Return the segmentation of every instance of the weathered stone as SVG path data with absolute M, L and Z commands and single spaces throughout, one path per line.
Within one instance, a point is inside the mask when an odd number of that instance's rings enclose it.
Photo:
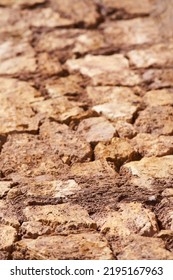
M 46 122 L 41 126 L 40 131 L 41 138 L 50 143 L 50 145 L 55 153 L 58 153 L 64 162 L 69 163 L 77 161 L 86 161 L 90 159 L 91 157 L 91 149 L 88 143 L 79 135 L 73 131 L 67 126 L 64 123 L 63 125 L 53 122 Z
M 117 85 L 132 86 L 136 85 L 140 83 L 140 78 L 138 74 L 137 74 L 132 70 L 130 70 L 128 60 L 121 54 L 117 54 L 109 56 L 96 55 L 98 56 L 88 55 L 83 58 L 67 60 L 66 65 L 70 72 L 78 71 L 82 74 L 91 78 L 92 84 L 95 85 Z
M 61 64 L 60 63 L 57 59 L 52 57 L 46 53 L 42 53 L 37 56 L 38 65 L 38 69 L 37 69 L 43 76 L 46 75 L 46 76 L 49 75 L 49 76 L 57 74 L 61 72 L 62 70 Z
M 158 192 L 160 188 L 161 189 L 164 189 L 166 184 L 167 184 L 171 183 L 173 172 L 173 155 L 168 155 L 170 156 L 165 156 L 160 158 L 154 157 L 145 158 L 145 157 L 139 161 L 135 161 L 133 162 L 127 163 L 121 167 L 121 174 L 124 174 L 129 179 L 127 179 L 129 183 L 136 187 L 142 188 L 143 189 L 147 191 L 148 190 L 154 190 Z
M 134 125 L 135 129 L 140 133 L 149 133 L 157 135 L 172 135 L 173 133 L 173 108 L 170 106 L 157 106 L 152 107 L 148 107 L 143 111 L 140 112 L 138 117 Z
M 9 253 L 6 251 L 0 251 L 0 260 L 9 260 Z
M 91 162 L 85 163 L 77 163 L 73 164 L 70 170 L 70 172 L 71 176 L 78 177 L 84 177 L 82 178 L 89 177 L 109 177 L 113 177 L 117 175 L 117 173 L 110 167 L 106 161 L 102 160 L 96 160 Z
M 92 143 L 96 143 L 100 141 L 109 141 L 116 133 L 115 127 L 108 121 L 104 118 L 103 117 L 99 117 L 97 118 L 90 118 L 82 120 L 79 125 L 77 131 L 80 135 L 83 135 L 87 142 Z
M 10 250 L 16 239 L 17 234 L 16 230 L 12 227 L 7 225 L 2 225 L 1 223 L 0 228 L 0 250 Z
M 116 47 L 130 47 L 136 45 L 148 44 L 160 42 L 162 38 L 159 31 L 158 26 L 154 19 L 149 17 L 143 18 L 138 17 L 133 19 L 127 20 L 122 20 L 110 22 L 103 23 L 101 26 L 102 30 L 103 28 L 103 33 L 105 36 L 107 40 L 106 40 L 108 44 L 113 44 L 115 48 Z
M 173 41 L 172 43 L 168 43 L 166 48 L 165 49 L 165 44 L 160 44 L 152 46 L 150 48 L 138 50 L 131 50 L 128 54 L 129 60 L 130 58 L 130 63 L 134 66 L 138 68 L 145 68 L 153 66 L 156 67 L 164 67 L 165 64 L 167 67 L 171 67 L 173 63 L 173 59 L 171 53 L 172 55 L 173 49 Z
M 11 205 L 5 202 L 5 200 L 0 200 L 0 220 L 1 224 L 4 224 L 9 225 L 15 228 L 19 228 L 20 225 L 17 215 L 14 210 L 12 206 L 11 208 Z
M 166 87 L 172 87 L 173 85 L 173 71 L 172 69 L 168 69 L 164 68 L 166 69 L 150 69 L 145 71 L 142 78 L 145 83 L 148 84 L 150 89 L 158 89 Z
M 40 198 L 41 200 L 61 198 L 65 198 L 75 193 L 81 189 L 81 187 L 74 181 L 76 180 L 70 180 L 64 181 L 58 180 L 50 181 L 45 181 L 41 182 L 35 181 L 37 182 L 30 183 L 23 188 L 26 190 L 28 198 L 29 197 L 31 197 L 31 199 Z
M 165 244 L 161 239 L 141 236 L 135 235 L 131 235 L 126 242 L 127 245 L 123 248 L 121 253 L 117 255 L 118 260 L 172 260 L 173 258 L 173 253 L 165 249 Z
M 143 207 L 141 203 L 133 202 L 129 203 L 119 203 L 120 210 L 119 212 L 115 211 L 109 212 L 104 215 L 104 214 L 100 217 L 96 215 L 94 218 L 102 233 L 106 234 L 107 238 L 111 239 L 113 237 L 121 242 L 121 238 L 123 240 L 132 234 L 138 234 L 143 236 L 147 236 L 151 237 L 158 232 L 158 227 L 156 219 L 154 214 L 150 210 Z
M 16 173 L 23 176 L 28 177 L 33 177 L 46 174 L 52 175 L 56 175 L 60 176 L 64 174 L 64 173 L 68 166 L 62 164 L 62 162 L 58 154 L 53 151 L 48 143 L 39 140 L 36 136 L 25 134 L 15 134 L 9 136 L 6 143 L 4 145 L 2 151 L 0 155 L 0 169 L 3 173 L 6 176 L 11 174 L 12 175 Z
M 0 101 L 1 105 L 0 112 L 0 134 L 8 133 L 14 131 L 37 131 L 39 122 L 39 117 L 33 111 L 31 107 L 33 101 L 42 99 L 39 92 L 29 85 L 28 83 L 16 80 L 17 79 L 4 78 L 0 78 L 0 82 L 1 86 L 0 91 Z
M 30 237 L 41 235 L 48 233 L 64 233 L 62 234 L 68 233 L 71 231 L 80 230 L 88 228 L 96 229 L 96 224 L 89 216 L 86 210 L 78 205 L 71 205 L 67 203 L 56 205 L 32 206 L 26 207 L 23 212 L 27 220 L 27 222 L 22 223 L 22 229 L 25 236 Z M 36 222 L 36 228 L 34 227 Z
M 0 181 L 0 198 L 1 198 L 7 194 L 10 189 L 12 184 L 10 183 L 12 182 L 4 181 Z
M 135 151 L 129 141 L 124 139 L 118 138 L 113 138 L 110 143 L 100 143 L 96 145 L 94 152 L 96 161 L 98 159 L 104 159 L 108 161 L 114 162 L 116 167 L 119 168 L 123 163 L 134 160 L 137 158 L 137 155 Z
M 120 138 L 128 138 L 130 139 L 134 137 L 137 133 L 133 125 L 127 122 L 123 121 L 119 120 L 121 121 L 117 121 L 115 124 L 115 127 L 118 134 Z
M 172 197 L 173 195 L 173 188 L 167 188 L 162 192 L 162 196 L 165 197 Z
M 29 239 L 24 239 L 18 242 L 16 246 L 16 250 L 13 254 L 14 259 L 37 259 L 44 260 L 42 259 L 49 260 L 47 259 L 64 260 L 70 259 L 81 260 L 83 259 L 88 260 L 105 260 L 109 260 L 113 259 L 113 255 L 105 238 L 101 237 L 98 233 L 88 232 L 90 233 L 73 234 L 66 236 L 48 236 L 40 237 L 35 240 Z
M 136 4 L 133 0 L 126 0 L 122 1 L 120 0 L 116 1 L 112 0 L 103 0 L 102 3 L 103 6 L 104 4 L 104 8 L 109 11 L 119 10 L 122 11 L 122 15 L 124 11 L 125 12 L 130 15 L 131 15 L 138 14 L 136 15 L 142 14 L 140 15 L 149 14 L 153 9 L 153 3 L 149 0 L 145 0 Z
M 144 101 L 147 106 L 161 106 L 168 105 L 172 106 L 173 104 L 173 91 L 168 89 L 163 89 L 159 90 L 153 90 L 146 93 L 143 98 Z
M 135 149 L 143 156 L 149 157 L 152 156 L 163 156 L 168 155 L 173 153 L 173 136 L 156 135 L 144 133 L 139 133 L 136 137 L 132 139 L 131 143 L 133 144 Z
M 89 98 L 92 101 L 93 105 L 97 105 L 110 102 L 119 103 L 127 103 L 129 102 L 135 105 L 138 104 L 140 104 L 141 100 L 140 97 L 134 94 L 133 90 L 127 87 L 123 87 L 103 86 L 98 86 L 94 87 L 88 86 L 87 89 L 87 94 Z
M 158 219 L 161 224 L 163 230 L 164 229 L 173 230 L 173 197 L 171 196 L 172 197 L 167 197 L 162 199 L 160 203 L 158 204 L 157 209 L 157 215 Z

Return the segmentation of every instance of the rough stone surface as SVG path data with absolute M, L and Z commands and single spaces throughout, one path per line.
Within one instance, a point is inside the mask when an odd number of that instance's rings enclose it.
M 31 259 L 43 260 L 52 259 L 56 259 L 54 260 L 60 259 L 83 260 L 81 259 L 90 260 L 112 260 L 113 256 L 107 242 L 105 238 L 102 237 L 97 233 L 88 232 L 88 233 L 75 234 L 67 236 L 58 236 L 60 235 L 50 237 L 46 236 L 44 237 L 40 237 L 35 240 L 31 239 L 24 239 L 16 244 L 16 252 L 14 252 L 14 259 L 24 259 L 22 258 Z
M 172 155 L 173 153 L 173 136 L 169 136 L 159 135 L 159 136 L 151 134 L 144 133 L 140 133 L 134 138 L 133 138 L 132 142 L 136 150 L 143 156 L 149 157 L 152 156 L 159 156 Z
M 118 138 L 114 138 L 110 141 L 112 142 L 107 144 L 101 143 L 100 143 L 96 146 L 94 151 L 96 160 L 97 159 L 105 159 L 108 161 L 114 162 L 116 167 L 120 167 L 123 163 L 134 160 L 137 158 L 137 154 L 136 153 L 131 145 L 128 140 Z
M 172 56 L 173 42 L 173 21 L 172 10 L 173 0 L 145 0 L 141 1 L 127 0 L 55 0 L 0 0 L 0 259 L 9 260 L 18 259 L 22 260 L 37 259 L 121 260 L 126 259 L 160 259 L 166 260 L 173 259 L 173 144 L 173 60 Z

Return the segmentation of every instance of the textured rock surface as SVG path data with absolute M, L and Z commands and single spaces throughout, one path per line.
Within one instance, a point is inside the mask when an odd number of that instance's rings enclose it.
M 51 259 L 107 260 L 140 259 L 173 259 L 173 87 L 172 28 L 173 24 L 172 8 L 173 0 L 145 0 L 141 1 L 127 0 L 29 0 L 0 0 L 0 259 L 8 260 Z

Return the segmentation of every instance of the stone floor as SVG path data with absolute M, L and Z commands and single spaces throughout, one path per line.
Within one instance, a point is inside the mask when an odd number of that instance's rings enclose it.
M 138 1 L 130 0 L 29 0 L 0 0 L 0 259 L 93 259 L 97 260 L 156 259 L 173 260 L 173 41 L 172 23 L 173 0 L 149 0 Z

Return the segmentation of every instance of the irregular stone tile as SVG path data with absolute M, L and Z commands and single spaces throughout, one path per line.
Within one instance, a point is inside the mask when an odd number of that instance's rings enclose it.
M 173 70 L 171 69 L 148 69 L 150 70 L 146 70 L 142 78 L 145 83 L 149 84 L 149 88 L 152 89 L 158 89 L 166 87 L 173 87 Z
M 96 118 L 91 118 L 85 119 L 81 121 L 78 127 L 77 132 L 85 138 L 87 142 L 92 143 L 96 143 L 100 141 L 109 141 L 115 135 L 116 131 L 114 126 L 108 121 L 105 118 L 101 117 L 94 117 Z
M 118 138 L 113 138 L 110 143 L 98 143 L 94 150 L 95 158 L 96 160 L 100 159 L 104 159 L 108 161 L 114 162 L 116 167 L 118 168 L 125 162 L 131 161 L 137 159 L 137 155 L 135 151 L 129 141 L 124 139 Z
M 165 243 L 165 245 L 166 249 L 172 252 L 173 252 L 173 231 L 169 230 L 161 230 L 157 235 L 157 237 L 162 239 Z
M 112 44 L 115 47 L 130 47 L 134 45 L 151 44 L 155 43 L 160 42 L 162 38 L 160 35 L 159 29 L 157 24 L 153 18 L 145 17 L 146 18 L 141 17 L 137 18 L 136 18 L 128 20 L 122 20 L 110 22 L 102 23 L 101 28 L 107 40 L 106 40 L 108 44 Z
M 149 0 L 145 0 L 137 4 L 132 0 L 127 0 L 123 1 L 119 0 L 118 1 L 110 0 L 103 0 L 102 3 L 102 4 L 107 11 L 122 10 L 122 11 L 132 15 L 137 14 L 149 14 L 153 9 L 153 3 Z
M 164 67 L 166 64 L 166 67 L 171 67 L 173 64 L 172 51 L 173 53 L 173 42 L 167 44 L 166 48 L 165 49 L 165 44 L 160 44 L 152 46 L 151 47 L 146 49 L 132 50 L 127 54 L 129 59 L 130 59 L 130 63 L 134 66 L 138 68 L 145 68 L 153 66 L 156 67 Z
M 60 62 L 56 59 L 52 57 L 47 53 L 40 53 L 37 57 L 38 63 L 37 61 L 38 65 L 37 71 L 43 75 L 44 76 L 46 75 L 51 76 L 59 73 L 63 70 L 62 69 Z
M 120 138 L 128 138 L 130 139 L 134 137 L 137 133 L 133 125 L 127 122 L 119 120 L 119 121 L 116 122 L 115 125 L 116 130 Z
M 56 11 L 65 18 L 71 20 L 73 24 L 84 24 L 87 26 L 94 25 L 96 24 L 98 19 L 99 19 L 99 15 L 97 11 L 96 5 L 95 5 L 94 1 L 90 0 L 85 1 L 81 0 L 72 0 L 74 1 L 69 0 L 65 0 L 62 2 L 61 0 L 57 0 L 55 1 L 51 0 L 51 3 L 53 7 L 55 10 Z
M 167 197 L 162 199 L 160 203 L 158 204 L 156 209 L 157 213 L 157 215 L 158 219 L 161 224 L 163 230 L 164 229 L 173 230 L 173 197 L 171 196 L 172 197 Z
M 42 27 L 53 28 L 64 26 L 69 26 L 73 24 L 74 23 L 72 19 L 61 16 L 59 12 L 55 11 L 50 7 L 48 7 L 44 8 L 27 10 L 23 10 L 22 13 L 23 18 L 30 27 L 34 27 L 38 28 Z
M 91 55 L 88 55 L 83 58 L 77 59 L 72 59 L 67 61 L 66 64 L 67 67 L 70 72 L 78 71 L 82 74 L 91 78 L 91 80 L 93 85 L 117 85 L 132 86 L 136 85 L 140 83 L 140 78 L 138 74 L 137 74 L 132 70 L 130 70 L 128 60 L 121 54 L 115 54 L 113 55 L 107 56 L 99 55 L 95 56 Z
M 4 197 L 8 192 L 10 189 L 12 185 L 12 182 L 6 181 L 0 181 L 0 198 Z
M 164 106 L 168 105 L 172 106 L 173 104 L 173 91 L 168 89 L 162 89 L 160 90 L 153 90 L 149 91 L 144 95 L 143 99 L 146 105 L 149 106 Z
M 70 171 L 70 175 L 73 177 L 79 177 L 84 178 L 89 177 L 93 177 L 95 176 L 99 178 L 100 177 L 113 177 L 117 175 L 117 173 L 110 167 L 106 161 L 102 160 L 95 160 L 95 161 L 83 163 L 76 163 L 72 165 Z
M 169 106 L 157 106 L 152 107 L 148 107 L 144 110 L 140 112 L 138 117 L 135 122 L 134 126 L 138 133 L 149 133 L 157 135 L 172 135 L 173 133 L 173 107 Z
M 135 105 L 140 103 L 141 101 L 140 97 L 134 94 L 133 90 L 130 88 L 126 87 L 122 87 L 104 86 L 98 86 L 94 87 L 88 86 L 87 89 L 87 94 L 89 98 L 92 101 L 93 105 L 97 105 L 109 102 L 122 103 L 130 102 L 131 103 Z
M 26 207 L 23 211 L 25 217 L 27 221 L 22 224 L 22 229 L 25 236 L 30 237 L 46 234 L 44 232 L 55 233 L 69 234 L 71 230 L 74 231 L 79 231 L 83 229 L 89 228 L 96 229 L 96 224 L 89 216 L 86 210 L 84 210 L 81 206 L 77 205 L 71 205 L 68 203 L 63 203 L 65 204 L 54 205 L 32 206 Z M 35 226 L 35 221 L 36 223 L 36 229 Z
M 162 196 L 165 197 L 172 197 L 173 195 L 173 188 L 167 188 L 162 192 Z
M 75 97 L 77 94 L 78 100 L 80 96 L 82 91 L 81 83 L 82 85 L 82 78 L 78 75 L 68 75 L 70 76 L 60 78 L 56 80 L 49 80 L 45 82 L 45 87 L 47 91 L 50 98 L 55 98 L 65 96 L 63 95 L 68 96 Z
M 166 156 L 159 158 L 155 157 L 143 158 L 139 161 L 132 161 L 134 162 L 127 163 L 121 167 L 121 172 L 122 176 L 126 176 L 128 183 L 145 190 L 157 191 L 157 193 L 160 189 L 164 190 L 169 184 L 171 184 L 173 172 L 173 155 L 168 155 L 170 156 Z
M 51 149 L 50 145 L 47 143 L 39 140 L 36 136 L 25 134 L 15 134 L 9 136 L 6 143 L 4 145 L 0 155 L 0 170 L 3 172 L 4 176 L 10 175 L 10 173 L 13 178 L 13 174 L 18 173 L 16 174 L 21 175 L 27 177 L 32 177 L 46 174 L 56 176 L 54 175 L 61 177 L 64 173 L 66 169 L 67 173 L 67 165 L 63 165 L 63 164 L 58 154 L 55 154 L 55 151 Z
M 17 234 L 16 230 L 12 227 L 7 225 L 2 225 L 1 223 L 0 228 L 0 250 L 10 250 L 10 249 L 14 243 L 16 239 L 17 235 Z
M 30 183 L 23 188 L 27 191 L 27 196 L 35 199 L 35 198 L 39 198 L 42 200 L 44 200 L 54 198 L 65 198 L 75 193 L 81 189 L 81 188 L 75 181 L 75 180 L 70 179 L 72 180 L 68 180 L 64 181 L 58 180 L 38 182 L 37 181 L 32 183 Z
M 69 163 L 77 161 L 86 161 L 90 159 L 91 157 L 91 149 L 88 143 L 79 135 L 64 124 L 63 125 L 53 122 L 45 122 L 40 128 L 40 134 L 41 138 L 45 140 L 48 144 L 49 143 L 52 149 L 56 154 L 57 152 L 64 162 Z
M 162 156 L 169 155 L 173 154 L 173 136 L 156 135 L 144 133 L 140 133 L 134 138 L 133 138 L 131 142 L 136 150 L 143 156 L 149 157 L 154 156 Z
M 105 234 L 109 238 L 113 237 L 116 239 L 123 239 L 127 237 L 132 234 L 138 234 L 143 236 L 147 236 L 151 237 L 158 232 L 158 227 L 156 219 L 154 213 L 148 209 L 144 208 L 142 204 L 137 202 L 132 202 L 128 203 L 121 203 L 117 205 L 120 209 L 118 213 L 118 211 L 109 211 L 106 213 L 101 214 L 100 218 L 98 213 L 94 218 L 100 228 L 101 232 Z
M 6 202 L 4 201 L 6 200 L 0 200 L 0 220 L 1 224 L 5 224 L 11 226 L 15 228 L 19 228 L 20 225 L 17 215 L 14 210 L 12 206 Z
M 11 5 L 18 6 L 22 5 L 27 6 L 33 6 L 35 4 L 40 4 L 45 2 L 48 0 L 30 0 L 29 2 L 26 0 L 16 0 L 18 1 L 14 0 L 0 0 L 0 5 L 5 6 L 13 6 Z
M 173 253 L 165 249 L 165 243 L 159 238 L 154 238 L 141 236 L 135 235 L 131 235 L 128 239 L 126 243 L 127 245 L 123 248 L 121 253 L 117 255 L 118 260 L 172 260 L 173 258 Z
M 32 104 L 32 108 L 39 114 L 40 114 L 46 118 L 49 118 L 63 122 L 68 123 L 74 118 L 78 116 L 79 114 L 83 112 L 83 109 L 81 108 L 83 104 L 80 102 L 70 101 L 67 97 L 63 96 L 65 97 L 60 97 L 47 99 L 43 101 L 37 101 Z
M 40 237 L 35 240 L 29 239 L 23 239 L 22 241 L 18 242 L 16 246 L 16 250 L 13 254 L 13 259 L 35 259 L 46 260 L 50 259 L 61 260 L 73 259 L 78 260 L 102 260 L 109 260 L 113 259 L 113 255 L 105 238 L 102 237 L 97 233 L 88 232 L 90 233 L 73 234 L 66 236 L 48 236 Z
M 30 106 L 33 101 L 43 99 L 39 97 L 40 93 L 28 84 L 28 83 L 16 80 L 17 79 L 4 78 L 0 78 L 0 82 L 1 86 L 0 91 L 0 101 L 1 105 L 0 112 L 0 134 L 8 133 L 14 131 L 37 131 L 39 122 L 39 116 L 36 116 Z
M 103 115 L 109 119 L 113 121 L 123 120 L 124 121 L 128 122 L 132 122 L 133 117 L 137 111 L 138 110 L 138 106 L 131 104 L 133 103 L 127 102 L 121 103 L 113 102 L 109 102 L 103 104 L 94 106 L 92 109 L 98 113 L 102 114 Z

